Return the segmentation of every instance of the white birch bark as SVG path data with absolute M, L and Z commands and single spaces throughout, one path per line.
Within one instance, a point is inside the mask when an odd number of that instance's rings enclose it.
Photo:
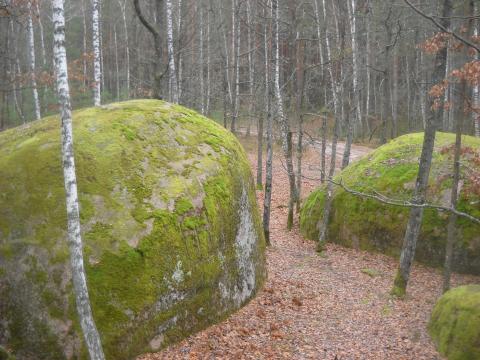
M 337 82 L 333 73 L 333 66 L 331 62 L 332 60 L 331 53 L 330 40 L 327 31 L 325 37 L 326 49 L 327 63 L 329 64 L 328 69 L 330 77 L 332 90 L 332 94 L 334 106 L 334 111 L 336 117 L 340 114 L 338 94 L 339 94 L 339 87 Z M 325 0 L 322 0 L 323 18 L 325 28 L 326 30 L 327 23 L 326 8 L 326 4 Z
M 39 120 L 41 117 L 40 103 L 36 79 L 36 67 L 35 48 L 35 44 L 33 22 L 33 16 L 32 3 L 30 0 L 28 3 L 28 15 L 27 24 L 28 44 L 29 66 L 33 96 L 35 119 Z
M 52 0 L 53 10 L 54 38 L 54 54 L 56 73 L 57 90 L 61 113 L 62 131 L 62 154 L 68 226 L 68 242 L 69 246 L 75 297 L 78 314 L 85 341 L 91 360 L 105 360 L 99 334 L 96 328 L 91 309 L 87 286 L 83 257 L 82 241 L 80 229 L 79 206 L 75 168 L 73 142 L 72 118 L 68 80 L 68 71 L 65 44 L 65 31 L 64 0 Z
M 204 71 L 204 67 L 205 63 L 204 56 L 204 26 L 203 7 L 200 5 L 199 13 L 200 21 L 199 48 L 200 54 L 199 58 L 200 62 L 200 103 L 201 113 L 205 116 L 205 92 Z
M 237 3 L 237 0 L 232 0 L 232 53 L 234 64 L 233 85 L 234 83 L 235 89 L 233 103 L 231 127 L 231 130 L 234 134 L 236 130 L 236 123 L 238 118 L 239 108 L 239 94 L 240 90 L 239 77 L 239 61 L 240 43 L 239 18 L 239 14 L 236 12 L 239 11 L 240 3 Z
M 282 147 L 286 163 L 289 182 L 289 198 L 288 211 L 287 228 L 290 230 L 293 224 L 293 209 L 296 191 L 295 186 L 295 176 L 293 167 L 291 141 L 291 134 L 287 118 L 284 112 L 280 83 L 280 50 L 279 33 L 280 27 L 278 0 L 272 0 L 272 4 L 274 19 L 274 46 L 273 53 L 275 66 L 274 69 L 274 86 L 276 102 L 276 109 L 279 123 L 282 135 Z
M 127 0 L 124 0 L 123 3 L 119 0 L 118 1 L 118 3 L 121 10 L 124 30 L 125 34 L 125 45 L 126 67 L 126 80 L 127 98 L 129 97 L 130 93 L 130 53 L 129 44 L 128 27 L 126 17 L 126 4 Z
M 181 50 L 178 55 L 178 84 L 177 88 L 178 94 L 179 103 L 182 97 L 183 87 L 182 83 L 183 77 L 183 55 Z M 177 27 L 177 31 L 179 42 L 180 44 L 182 25 L 182 0 L 178 0 Z
M 206 38 L 207 46 L 207 83 L 206 104 L 206 114 L 208 115 L 210 111 L 211 83 L 211 45 L 210 40 L 211 42 L 211 35 L 210 12 L 211 11 L 207 10 L 207 40 Z
M 93 0 L 92 5 L 93 5 L 92 20 L 93 42 L 94 64 L 94 106 L 101 106 L 101 83 L 102 79 L 101 70 L 100 35 L 99 20 L 99 14 L 100 0 Z
M 166 10 L 167 32 L 167 50 L 168 54 L 169 76 L 169 88 L 170 102 L 178 103 L 179 99 L 178 94 L 178 87 L 176 73 L 174 53 L 173 19 L 172 6 L 172 0 L 166 0 Z
M 254 60 L 253 62 L 254 49 L 252 45 L 252 29 L 251 31 L 252 22 L 251 5 L 250 1 L 246 1 L 247 9 L 247 35 L 248 57 L 249 79 L 249 120 L 248 126 L 247 135 L 250 135 L 250 127 L 253 121 L 254 115 L 254 70 Z
M 480 137 L 480 85 L 475 85 L 477 86 L 473 86 L 472 93 L 472 105 L 474 109 L 472 112 L 475 134 L 476 137 Z M 478 37 L 480 24 L 477 20 L 477 23 L 474 30 L 474 35 Z M 477 52 L 476 59 L 480 61 L 480 57 Z M 475 3 L 475 11 L 476 13 L 478 7 Z
M 366 74 L 367 82 L 366 89 L 365 112 L 365 123 L 367 127 L 367 130 L 370 134 L 370 123 L 369 118 L 370 114 L 371 82 L 372 78 L 370 66 L 371 66 L 371 60 L 370 56 L 371 50 L 371 19 L 370 15 L 371 9 L 367 15 L 366 22 L 366 51 L 365 55 L 366 65 Z
M 353 77 L 353 89 L 355 105 L 355 113 L 356 117 L 355 122 L 355 126 L 361 126 L 362 122 L 362 117 L 359 88 L 358 84 L 359 82 L 358 78 L 359 70 L 359 54 L 357 44 L 356 8 L 356 0 L 352 0 L 349 4 L 348 8 L 350 12 L 350 19 L 351 39 L 352 43 Z
M 119 100 L 120 96 L 120 80 L 119 67 L 118 52 L 117 33 L 116 28 L 116 24 L 113 25 L 114 41 L 114 45 L 115 65 L 115 70 L 116 74 L 115 78 L 116 82 L 116 97 L 117 101 Z

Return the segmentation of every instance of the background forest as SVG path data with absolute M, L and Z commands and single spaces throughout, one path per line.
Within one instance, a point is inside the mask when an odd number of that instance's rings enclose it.
M 102 103 L 128 99 L 156 96 L 170 99 L 176 95 L 180 103 L 210 116 L 234 129 L 240 125 L 249 129 L 265 116 L 265 71 L 272 63 L 272 9 L 269 1 L 241 0 L 171 0 L 172 43 L 175 67 L 175 87 L 168 69 L 167 13 L 163 8 L 163 1 L 138 1 L 143 17 L 158 33 L 160 39 L 157 47 L 151 33 L 139 20 L 132 0 L 66 1 L 66 34 L 73 107 L 78 108 L 92 105 L 95 85 L 94 65 L 97 24 L 94 9 L 98 9 L 98 38 L 100 90 Z M 301 114 L 307 122 L 333 112 L 334 105 L 341 106 L 343 137 L 348 133 L 348 123 L 353 122 L 355 136 L 368 139 L 378 138 L 381 142 L 407 132 L 423 129 L 428 111 L 426 97 L 432 85 L 431 78 L 436 48 L 442 39 L 431 39 L 439 31 L 432 22 L 422 20 L 401 0 L 359 0 L 343 1 L 315 0 L 297 1 L 289 0 L 280 2 L 280 79 L 287 114 L 291 114 L 293 124 Z M 0 11 L 0 129 L 5 129 L 56 112 L 52 53 L 53 45 L 50 1 L 2 0 Z M 449 74 L 473 59 L 459 41 L 447 39 L 449 45 L 446 78 L 453 80 L 446 92 L 442 129 L 452 131 L 455 117 L 465 117 L 465 133 L 480 135 L 480 129 L 472 112 L 464 112 L 459 86 Z M 454 1 L 450 27 L 460 34 L 465 31 L 471 10 L 469 1 Z M 439 14 L 442 1 L 421 1 L 418 5 L 424 13 Z M 478 106 L 478 86 L 474 86 L 468 94 L 468 101 L 474 108 Z M 300 72 L 306 81 L 298 81 Z

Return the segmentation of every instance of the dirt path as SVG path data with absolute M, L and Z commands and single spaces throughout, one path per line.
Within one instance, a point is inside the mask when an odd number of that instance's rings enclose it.
M 224 322 L 209 328 L 160 353 L 144 355 L 141 360 L 162 359 L 387 359 L 441 359 L 428 336 L 426 327 L 431 309 L 440 294 L 441 284 L 441 275 L 439 271 L 416 265 L 412 274 L 408 298 L 403 301 L 394 300 L 389 295 L 397 263 L 394 259 L 381 255 L 347 249 L 330 244 L 322 257 L 315 252 L 315 244 L 304 239 L 299 233 L 297 224 L 292 232 L 286 231 L 287 178 L 277 157 L 274 162 L 274 180 L 272 224 L 272 244 L 267 253 L 269 278 L 264 288 L 255 299 Z M 314 170 L 318 157 L 311 149 L 305 156 L 305 172 L 308 177 L 318 178 L 318 171 Z M 453 284 L 460 284 L 480 280 L 474 277 L 454 275 Z M 317 184 L 306 179 L 303 184 L 304 194 L 308 194 Z M 368 149 L 354 146 L 353 157 L 364 155 Z M 363 272 L 367 268 L 379 273 L 374 278 Z M 251 154 L 250 159 L 254 169 L 256 161 L 255 156 Z M 258 191 L 258 197 L 260 205 L 264 194 Z

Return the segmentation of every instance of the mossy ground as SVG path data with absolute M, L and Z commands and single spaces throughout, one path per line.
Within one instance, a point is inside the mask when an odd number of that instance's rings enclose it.
M 394 256 L 399 256 L 410 209 L 383 204 L 375 200 L 356 197 L 337 187 L 334 195 L 333 208 L 328 231 L 328 240 L 346 246 L 378 251 Z M 418 170 L 418 159 L 422 148 L 423 134 L 410 134 L 398 138 L 379 148 L 366 157 L 348 167 L 335 177 L 337 181 L 342 180 L 349 188 L 371 194 L 377 192 L 391 198 L 407 200 L 411 198 Z M 453 144 L 455 140 L 454 134 L 438 133 L 429 183 L 427 201 L 436 204 L 448 205 L 453 164 Z M 443 264 L 448 214 L 426 209 L 417 251 L 417 259 L 430 265 L 437 266 Z M 457 271 L 480 273 L 480 226 L 462 218 L 458 222 L 459 235 L 455 253 L 454 264 Z M 316 240 L 318 236 L 317 224 L 322 215 L 326 187 L 320 187 L 306 199 L 301 212 L 301 231 L 308 238 Z M 458 209 L 480 218 L 480 198 L 477 192 L 469 191 L 471 185 L 468 174 L 469 168 L 480 172 L 478 163 L 468 151 L 462 155 L 462 189 L 458 205 Z M 463 136 L 463 147 L 480 151 L 480 140 L 469 136 Z
M 74 139 L 86 268 L 93 311 L 108 358 L 128 358 L 148 349 L 148 343 L 162 325 L 169 324 L 162 346 L 176 340 L 225 316 L 234 309 L 231 304 L 220 303 L 218 285 L 220 281 L 230 285 L 239 279 L 235 269 L 235 237 L 238 225 L 237 213 L 242 189 L 246 187 L 259 239 L 254 257 L 258 286 L 264 281 L 264 244 L 249 165 L 242 149 L 235 137 L 213 122 L 185 108 L 154 100 L 137 100 L 74 112 Z M 69 278 L 68 248 L 65 241 L 66 221 L 60 149 L 60 126 L 58 117 L 52 117 L 1 133 L 0 138 L 0 280 L 7 294 L 0 302 L 11 321 L 9 342 L 17 349 L 35 350 L 40 357 L 52 359 L 51 354 L 61 354 L 68 343 L 73 353 L 86 356 L 79 330 Z M 48 321 L 35 326 L 29 317 L 34 311 L 41 312 L 38 317 L 47 317 Z M 65 328 L 61 337 L 55 327 Z M 0 334 L 0 343 L 6 339 L 3 330 Z M 19 274 L 12 277 L 13 268 L 19 269 Z M 28 288 L 27 294 L 21 294 L 19 288 Z M 23 295 L 24 301 L 13 300 Z M 27 305 L 30 298 L 36 299 Z
M 449 360 L 471 360 L 480 359 L 480 285 L 471 285 L 452 289 L 443 295 L 434 308 L 429 325 L 429 332 L 437 346 L 439 352 L 448 357 Z

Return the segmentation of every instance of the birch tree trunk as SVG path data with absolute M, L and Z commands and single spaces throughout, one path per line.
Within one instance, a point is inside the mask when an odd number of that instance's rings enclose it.
M 370 113 L 371 91 L 371 84 L 372 80 L 371 69 L 371 25 L 371 9 L 367 9 L 368 13 L 366 16 L 366 51 L 365 55 L 366 67 L 366 89 L 365 112 L 365 123 L 367 128 L 367 132 L 370 133 Z
M 88 76 L 87 71 L 87 51 L 88 53 L 87 46 L 87 33 L 86 12 L 86 3 L 85 5 L 86 0 L 82 0 L 82 14 L 83 36 L 83 52 L 82 56 L 83 74 L 83 85 L 86 89 L 87 85 Z
M 348 166 L 350 159 L 351 147 L 353 140 L 354 130 L 358 125 L 361 120 L 360 99 L 358 92 L 357 63 L 356 41 L 355 37 L 356 27 L 356 21 L 354 12 L 355 10 L 355 0 L 347 1 L 347 10 L 349 17 L 349 22 L 351 35 L 352 49 L 352 59 L 353 65 L 352 67 L 354 107 L 355 118 L 347 122 L 347 133 L 342 162 L 342 169 Z
M 472 106 L 474 110 L 472 114 L 474 126 L 474 132 L 476 137 L 480 137 L 480 85 L 474 85 L 472 92 Z M 474 35 L 477 36 L 479 35 L 480 21 L 477 19 L 474 29 Z M 475 2 L 474 9 L 474 13 L 478 10 L 478 6 Z M 476 59 L 480 61 L 480 56 L 477 52 Z
M 239 13 L 240 3 L 237 2 L 237 0 L 232 0 L 232 53 L 234 64 L 233 82 L 235 89 L 234 98 L 232 104 L 232 111 L 231 130 L 234 134 L 236 131 L 236 125 L 238 117 L 239 109 L 239 95 L 240 90 L 239 75 L 239 60 L 240 44 L 239 17 Z
M 424 209 L 422 208 L 411 208 L 410 214 L 404 238 L 399 267 L 394 283 L 392 294 L 404 298 L 412 264 L 414 259 L 417 242 L 421 227 Z M 432 159 L 437 128 L 441 125 L 442 115 L 441 110 L 431 110 L 431 114 L 427 119 L 421 155 L 419 163 L 419 168 L 413 197 L 411 202 L 415 204 L 423 204 L 426 200 L 426 194 Z M 443 49 L 438 52 L 436 56 L 434 71 L 432 78 L 433 84 L 437 84 L 444 78 L 446 66 L 447 50 Z M 450 28 L 450 19 L 452 12 L 452 0 L 444 0 L 441 22 L 445 28 Z M 431 99 L 429 105 L 430 110 L 433 103 Z
M 118 52 L 117 33 L 116 29 L 116 25 L 115 23 L 113 27 L 114 39 L 114 45 L 115 65 L 115 70 L 116 74 L 115 76 L 116 98 L 118 102 L 120 98 L 120 82 L 119 67 Z
M 315 12 L 315 16 L 317 24 L 317 33 L 318 41 L 319 53 L 321 64 L 321 70 L 325 91 L 325 104 L 327 104 L 327 85 L 325 80 L 324 67 L 324 59 L 322 42 L 321 35 L 321 21 L 323 20 L 324 25 L 326 31 L 325 12 L 325 4 L 323 1 L 323 16 L 321 20 L 320 15 L 318 1 L 320 0 L 314 0 Z M 326 170 L 325 171 L 326 161 L 326 153 L 327 131 L 327 117 L 325 114 L 322 118 L 322 127 L 321 132 L 322 136 L 321 147 L 321 183 L 324 183 Z M 329 51 L 329 46 L 327 46 L 327 62 L 331 61 L 330 60 Z M 328 35 L 325 30 L 326 41 L 328 42 Z M 326 65 L 331 67 L 331 64 Z
M 101 68 L 100 30 L 99 23 L 99 16 L 100 0 L 93 0 L 92 25 L 93 42 L 94 64 L 94 106 L 101 106 L 101 83 L 102 79 Z
M 362 112 L 360 99 L 359 76 L 359 53 L 357 43 L 357 30 L 356 7 L 356 0 L 352 0 L 348 7 L 350 11 L 350 27 L 351 31 L 352 51 L 352 57 L 353 65 L 352 69 L 353 75 L 353 92 L 355 108 L 355 118 L 354 123 L 356 128 L 362 127 Z
M 204 67 L 205 63 L 204 56 L 204 23 L 203 10 L 203 6 L 200 5 L 199 15 L 200 19 L 200 32 L 199 36 L 200 40 L 199 46 L 200 56 L 199 55 L 200 64 L 199 69 L 200 67 L 200 107 L 202 115 L 205 115 L 205 95 L 204 72 Z M 197 10 L 198 12 L 198 7 Z
M 33 22 L 33 17 L 32 0 L 29 0 L 28 5 L 28 15 L 27 24 L 28 44 L 29 66 L 33 96 L 33 102 L 35 115 L 35 119 L 38 120 L 41 118 L 41 112 L 39 96 L 37 87 L 36 76 L 36 67 L 35 48 L 35 44 Z
M 179 99 L 178 94 L 178 87 L 176 74 L 175 61 L 173 31 L 173 21 L 172 4 L 172 0 L 166 0 L 166 4 L 167 38 L 168 64 L 169 64 L 169 88 L 170 102 L 178 103 Z
M 251 4 L 249 0 L 247 0 L 246 4 L 247 10 L 247 36 L 248 56 L 249 90 L 249 108 L 248 121 L 247 136 L 250 136 L 250 127 L 253 122 L 254 112 L 254 106 L 255 102 L 253 96 L 254 98 L 254 62 L 253 57 L 254 53 L 254 49 L 252 46 L 252 23 Z
M 264 35 L 265 77 L 264 82 L 265 80 L 265 109 L 267 124 L 267 150 L 266 154 L 265 179 L 264 205 L 263 214 L 263 225 L 264 233 L 267 245 L 271 245 L 270 236 L 270 220 L 271 208 L 272 186 L 273 140 L 273 119 L 271 111 L 271 83 L 270 68 L 269 64 L 270 62 L 268 40 L 272 33 L 270 28 L 269 30 L 268 19 L 264 23 Z M 269 14 L 272 19 L 271 7 L 269 7 L 271 1 L 267 0 L 266 6 L 264 9 L 264 16 L 266 20 Z M 270 8 L 270 15 L 266 8 Z
M 126 4 L 127 0 L 122 1 L 118 0 L 118 2 L 122 15 L 123 24 L 125 36 L 125 46 L 126 66 L 125 64 L 126 70 L 126 82 L 127 98 L 129 98 L 130 94 L 130 53 L 129 44 L 128 27 L 126 17 Z
M 80 227 L 79 206 L 75 168 L 73 142 L 72 118 L 68 80 L 67 60 L 65 46 L 65 28 L 64 5 L 63 0 L 52 0 L 54 33 L 54 57 L 55 61 L 57 89 L 61 113 L 62 129 L 62 154 L 68 226 L 68 239 L 72 271 L 72 276 L 77 310 L 85 341 L 91 360 L 105 360 L 99 334 L 96 328 L 91 309 L 86 280 Z
M 206 111 L 205 109 L 207 116 L 208 116 L 210 112 L 211 90 L 211 26 L 210 22 L 211 20 L 210 15 L 210 11 L 211 10 L 207 9 L 207 40 L 206 38 L 207 46 L 207 81 L 206 104 Z
M 287 118 L 284 112 L 280 83 L 280 68 L 279 35 L 279 13 L 278 0 L 272 0 L 272 8 L 274 19 L 274 35 L 273 48 L 272 52 L 274 57 L 275 67 L 275 87 L 276 107 L 278 119 L 282 134 L 282 147 L 286 163 L 287 171 L 289 182 L 289 195 L 288 212 L 287 227 L 290 231 L 293 225 L 293 214 L 295 198 L 295 178 L 292 157 L 291 134 Z
M 178 101 L 180 102 L 182 98 L 183 86 L 183 55 L 182 51 L 179 51 L 178 58 L 178 87 L 177 92 L 178 90 Z M 182 0 L 178 0 L 177 27 L 177 31 L 179 42 L 179 47 L 181 47 L 181 42 L 182 24 Z

